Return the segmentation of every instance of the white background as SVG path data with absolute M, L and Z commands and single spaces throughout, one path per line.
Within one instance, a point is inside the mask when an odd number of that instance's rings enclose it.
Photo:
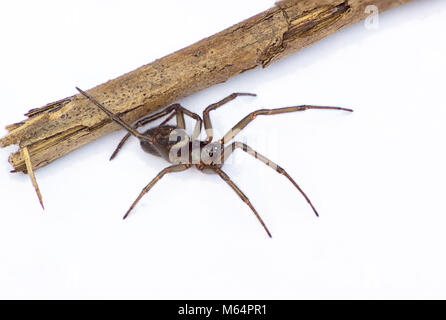
M 361 22 L 264 69 L 255 69 L 179 102 L 197 112 L 234 91 L 258 92 L 258 98 L 241 98 L 211 114 L 217 133 L 222 134 L 247 113 L 261 107 L 275 107 L 304 104 L 337 105 L 355 108 L 355 114 L 319 111 L 259 118 L 244 131 L 246 142 L 285 168 L 305 189 L 322 215 L 318 220 L 304 200 L 286 179 L 239 150 L 225 170 L 250 198 L 274 235 L 269 239 L 249 209 L 218 176 L 203 175 L 195 169 L 165 177 L 147 195 L 127 221 L 120 219 L 139 192 L 167 163 L 142 152 L 135 140 L 130 141 L 113 163 L 107 160 L 123 133 L 110 134 L 36 172 L 47 208 L 43 214 L 27 175 L 9 173 L 8 155 L 17 147 L 0 149 L 0 298 L 367 298 L 446 298 L 446 259 L 444 250 L 446 238 L 445 167 L 446 105 L 445 101 L 446 47 L 443 35 L 446 28 L 446 2 L 439 0 L 417 0 L 381 15 L 379 29 L 367 30 Z M 1 80 L 0 135 L 6 134 L 5 125 L 21 120 L 24 112 L 75 93 L 74 86 L 88 89 L 201 39 L 272 6 L 274 1 L 196 1 L 11 1 L 2 3 L 0 17 L 1 47 L 0 60 Z

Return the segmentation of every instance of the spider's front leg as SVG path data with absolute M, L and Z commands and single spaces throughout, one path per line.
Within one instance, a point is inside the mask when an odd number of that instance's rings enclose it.
M 210 105 L 203 111 L 203 115 L 204 125 L 207 137 L 205 141 L 207 143 L 208 143 L 212 142 L 213 138 L 213 130 L 209 114 L 210 111 L 214 110 L 231 101 L 240 96 L 251 96 L 255 97 L 256 95 L 257 94 L 247 93 L 232 93 L 232 94 L 228 96 L 220 101 Z
M 238 187 L 230 178 L 226 173 L 219 168 L 216 168 L 212 170 L 214 170 L 239 196 L 242 200 L 244 202 L 248 205 L 255 215 L 267 233 L 270 238 L 272 238 L 272 236 L 266 225 L 248 198 Z
M 319 215 L 316 209 L 309 198 L 306 194 L 288 173 L 281 167 L 275 163 L 264 156 L 260 154 L 247 145 L 243 143 L 239 142 L 235 142 L 225 148 L 221 157 L 220 163 L 223 163 L 230 155 L 231 157 L 233 150 L 240 149 L 254 157 L 273 169 L 280 174 L 284 175 L 296 188 L 302 195 L 310 205 L 317 217 Z
M 312 109 L 323 110 L 337 110 L 342 111 L 353 112 L 353 110 L 345 108 L 337 107 L 318 106 L 304 105 L 296 106 L 280 108 L 270 109 L 261 109 L 253 112 L 249 114 L 241 120 L 222 138 L 218 142 L 222 144 L 225 144 L 230 141 L 239 133 L 251 122 L 259 115 L 272 115 L 289 113 L 303 111 Z

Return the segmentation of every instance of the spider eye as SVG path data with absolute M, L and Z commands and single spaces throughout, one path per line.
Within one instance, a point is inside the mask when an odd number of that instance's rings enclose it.
M 220 157 L 221 149 L 220 145 L 212 144 L 207 144 L 203 149 L 201 153 L 201 161 L 208 165 L 214 164 L 218 164 L 219 160 L 220 162 Z

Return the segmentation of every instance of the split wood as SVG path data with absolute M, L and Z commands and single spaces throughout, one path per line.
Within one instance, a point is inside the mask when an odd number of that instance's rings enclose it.
M 380 12 L 405 3 L 411 0 L 284 0 L 276 3 L 274 7 L 212 36 L 183 49 L 86 91 L 113 112 L 118 114 L 127 122 L 132 122 L 173 102 L 198 91 L 219 83 L 225 82 L 228 78 L 259 66 L 264 67 L 343 28 L 366 18 L 370 15 L 369 6 L 376 6 Z M 13 172 L 29 172 L 35 185 L 34 170 L 42 167 L 80 147 L 120 128 L 87 100 L 77 94 L 27 112 L 27 120 L 7 126 L 8 134 L 0 140 L 1 148 L 17 143 L 20 149 L 11 155 L 9 160 L 14 168 Z

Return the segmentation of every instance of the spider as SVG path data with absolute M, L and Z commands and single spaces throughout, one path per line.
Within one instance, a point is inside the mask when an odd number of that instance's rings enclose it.
M 339 107 L 315 106 L 305 105 L 271 109 L 262 109 L 252 112 L 240 121 L 225 135 L 221 139 L 214 141 L 212 126 L 209 113 L 240 96 L 257 96 L 251 93 L 234 93 L 216 103 L 210 105 L 203 111 L 203 119 L 197 114 L 186 109 L 179 104 L 174 104 L 161 111 L 138 120 L 133 126 L 125 122 L 117 115 L 108 110 L 94 98 L 82 90 L 76 87 L 77 90 L 106 114 L 112 120 L 129 132 L 121 141 L 110 159 L 111 160 L 116 156 L 124 144 L 132 135 L 139 139 L 142 149 L 146 152 L 164 159 L 172 164 L 162 170 L 142 191 L 122 218 L 126 219 L 144 195 L 167 173 L 181 172 L 194 166 L 199 170 L 206 173 L 214 173 L 221 177 L 249 207 L 255 215 L 269 237 L 273 237 L 263 220 L 247 197 L 222 169 L 225 161 L 235 149 L 241 149 L 283 175 L 293 184 L 306 200 L 316 215 L 319 216 L 318 212 L 306 194 L 285 170 L 264 156 L 258 153 L 246 144 L 239 142 L 233 142 L 229 144 L 237 135 L 244 128 L 259 115 L 270 115 L 302 111 L 311 109 L 338 110 L 353 112 L 353 110 Z M 185 134 L 185 123 L 184 114 L 197 121 L 192 136 Z M 168 116 L 160 125 L 141 133 L 136 129 L 165 116 Z M 207 137 L 202 141 L 198 139 L 201 132 L 203 122 Z M 176 115 L 176 126 L 166 124 Z

